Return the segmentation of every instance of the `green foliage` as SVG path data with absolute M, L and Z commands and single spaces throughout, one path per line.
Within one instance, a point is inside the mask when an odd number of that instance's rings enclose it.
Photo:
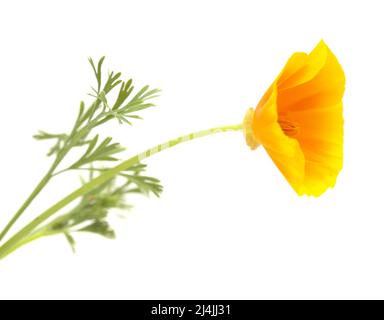
M 94 99 L 93 103 L 86 109 L 85 103 L 81 101 L 77 118 L 70 134 L 61 133 L 57 134 L 52 134 L 41 131 L 33 137 L 38 140 L 54 140 L 55 142 L 48 155 L 56 155 L 62 158 L 72 147 L 82 147 L 85 145 L 95 147 L 94 142 L 99 139 L 96 135 L 90 138 L 93 129 L 113 119 L 117 120 L 120 124 L 125 123 L 131 125 L 133 119 L 142 119 L 137 113 L 145 109 L 155 106 L 152 102 L 154 98 L 158 97 L 160 90 L 156 89 L 152 89 L 147 85 L 142 88 L 131 98 L 130 98 L 134 89 L 132 78 L 124 82 L 121 78 L 121 73 L 110 72 L 104 84 L 102 82 L 102 69 L 104 58 L 103 56 L 96 65 L 90 57 L 89 61 L 96 77 L 97 87 L 92 89 L 91 95 Z M 98 152 L 103 151 L 106 155 L 99 157 L 98 161 L 110 161 L 110 155 L 120 152 L 119 145 L 108 145 L 107 150 L 98 150 Z M 114 102 L 112 104 L 108 99 L 108 95 L 120 84 L 120 89 Z M 70 169 L 76 168 L 72 166 Z M 90 152 L 94 150 L 87 150 Z
M 126 170 L 117 176 L 100 185 L 84 195 L 76 206 L 67 213 L 60 216 L 42 228 L 50 234 L 63 233 L 74 251 L 75 246 L 74 233 L 87 232 L 97 234 L 110 239 L 115 238 L 115 233 L 108 221 L 108 217 L 113 209 L 127 210 L 133 207 L 127 200 L 127 195 L 131 193 L 142 193 L 146 195 L 153 193 L 158 197 L 162 190 L 159 180 L 154 178 L 142 175 L 146 168 L 145 164 L 137 164 Z M 83 180 L 84 184 L 93 179 L 96 174 L 106 170 L 105 168 L 95 169 L 97 168 L 88 168 L 89 176 L 87 180 Z
M 154 106 L 152 100 L 158 96 L 159 90 L 145 86 L 135 93 L 132 78 L 124 82 L 121 78 L 121 73 L 109 72 L 104 82 L 103 71 L 104 56 L 96 63 L 89 57 L 90 63 L 96 79 L 96 86 L 89 95 L 95 99 L 87 108 L 84 102 L 80 103 L 77 117 L 71 131 L 67 133 L 48 133 L 40 130 L 34 137 L 36 140 L 53 141 L 53 145 L 47 155 L 55 157 L 53 168 L 52 177 L 70 170 L 85 170 L 89 171 L 88 181 L 92 180 L 98 173 L 108 169 L 107 164 L 118 160 L 117 155 L 125 149 L 110 137 L 102 139 L 94 133 L 94 129 L 105 123 L 115 119 L 121 124 L 127 124 L 132 125 L 132 120 L 142 118 L 137 114 L 143 110 Z M 84 195 L 76 206 L 71 210 L 55 219 L 35 232 L 45 232 L 49 234 L 63 234 L 74 251 L 75 247 L 74 233 L 83 232 L 88 232 L 100 235 L 110 239 L 115 238 L 115 233 L 108 221 L 111 210 L 119 209 L 128 210 L 132 205 L 127 203 L 127 195 L 134 193 L 139 193 L 145 195 L 153 194 L 159 196 L 162 191 L 162 187 L 158 179 L 143 174 L 147 166 L 141 163 L 133 166 Z M 74 147 L 82 150 L 81 156 L 68 167 L 59 170 L 59 164 Z M 108 96 L 115 88 L 119 88 L 115 99 L 111 102 Z
M 111 155 L 119 153 L 125 149 L 118 143 L 111 143 L 112 139 L 111 136 L 105 139 L 98 145 L 97 145 L 99 137 L 97 134 L 94 138 L 86 143 L 88 146 L 84 153 L 82 157 L 70 166 L 69 169 L 77 169 L 82 167 L 85 165 L 93 163 L 97 161 L 116 161 L 119 160 Z

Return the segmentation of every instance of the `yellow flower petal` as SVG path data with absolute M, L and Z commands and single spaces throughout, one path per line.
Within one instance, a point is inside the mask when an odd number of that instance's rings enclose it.
M 343 132 L 342 99 L 345 83 L 344 73 L 336 58 L 322 40 L 309 55 L 302 53 L 296 53 L 290 58 L 282 71 L 260 101 L 253 114 L 252 128 L 255 140 L 262 144 L 276 165 L 297 193 L 317 196 L 321 194 L 329 187 L 333 187 L 336 181 L 337 176 L 342 167 L 343 155 Z

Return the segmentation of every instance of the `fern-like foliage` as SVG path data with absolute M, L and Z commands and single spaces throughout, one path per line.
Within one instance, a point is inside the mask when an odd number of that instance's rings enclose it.
M 85 170 L 89 172 L 86 182 L 95 177 L 101 172 L 108 169 L 108 163 L 119 160 L 118 155 L 124 150 L 123 146 L 109 137 L 101 138 L 93 129 L 115 119 L 118 123 L 132 125 L 132 120 L 141 119 L 138 113 L 143 110 L 154 106 L 152 100 L 158 96 L 159 90 L 144 86 L 135 93 L 132 79 L 122 80 L 120 72 L 109 72 L 104 82 L 103 68 L 104 56 L 96 64 L 90 57 L 89 61 L 96 79 L 96 86 L 91 88 L 92 92 L 88 95 L 93 96 L 93 101 L 87 108 L 82 100 L 80 104 L 77 116 L 72 129 L 67 133 L 49 133 L 45 131 L 40 131 L 33 137 L 38 140 L 54 141 L 47 155 L 55 157 L 53 168 L 52 177 L 65 172 L 75 170 Z M 48 235 L 63 234 L 73 249 L 75 245 L 74 233 L 89 232 L 109 238 L 115 238 L 115 233 L 108 221 L 111 211 L 116 209 L 127 210 L 132 206 L 127 201 L 129 194 L 138 193 L 145 195 L 153 194 L 159 196 L 162 191 L 162 187 L 159 180 L 143 174 L 147 166 L 141 163 L 133 166 L 84 195 L 74 208 L 35 231 L 36 235 L 43 232 Z M 60 168 L 62 161 L 74 148 L 81 149 L 80 157 L 67 167 Z M 110 101 L 109 96 L 114 89 L 118 89 L 114 99 Z

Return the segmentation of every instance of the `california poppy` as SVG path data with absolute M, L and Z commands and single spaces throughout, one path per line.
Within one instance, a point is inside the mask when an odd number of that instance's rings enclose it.
M 342 99 L 344 91 L 345 79 L 344 73 L 337 59 L 324 42 L 320 41 L 310 54 L 300 52 L 293 54 L 286 64 L 282 71 L 266 92 L 255 109 L 249 109 L 244 120 L 244 131 L 247 143 L 252 149 L 256 148 L 259 144 L 263 146 L 278 168 L 296 192 L 300 195 L 304 194 L 318 196 L 322 194 L 326 189 L 335 185 L 337 176 L 342 167 L 343 159 L 343 128 Z

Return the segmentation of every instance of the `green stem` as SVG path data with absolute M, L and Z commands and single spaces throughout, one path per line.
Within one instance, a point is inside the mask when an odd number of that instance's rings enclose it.
M 24 212 L 28 208 L 31 203 L 39 194 L 42 190 L 53 177 L 68 170 L 62 170 L 55 173 L 56 169 L 71 148 L 76 142 L 76 136 L 81 136 L 82 131 L 86 131 L 97 125 L 99 120 L 102 115 L 100 114 L 86 126 L 78 132 L 75 131 L 78 127 L 78 119 L 76 122 L 60 154 L 58 154 L 50 169 L 38 184 L 29 196 L 15 214 L 5 227 L 0 234 L 0 242 L 6 235 L 12 227 Z
M 61 233 L 62 232 L 58 231 L 47 230 L 44 228 L 35 232 L 34 232 L 27 237 L 18 242 L 12 249 L 11 253 L 12 252 L 25 245 L 35 240 L 39 239 L 43 237 L 56 235 Z
M 222 132 L 242 130 L 242 124 L 234 125 L 218 127 L 200 131 L 178 137 L 178 138 L 167 141 L 166 143 L 160 144 L 141 153 L 136 155 L 114 167 L 103 172 L 97 177 L 76 190 L 65 197 L 45 211 L 19 231 L 0 247 L 0 260 L 21 246 L 20 244 L 28 240 L 28 236 L 42 223 L 48 219 L 58 211 L 78 198 L 103 183 L 110 179 L 119 173 L 131 167 L 142 160 L 162 151 L 184 142 L 198 138 Z
M 31 203 L 37 196 L 47 184 L 50 180 L 54 171 L 59 163 L 58 159 L 56 159 L 49 170 L 46 174 L 38 184 L 33 191 L 18 210 L 12 218 L 5 227 L 0 234 L 0 241 L 2 240 L 14 224 L 28 207 Z

